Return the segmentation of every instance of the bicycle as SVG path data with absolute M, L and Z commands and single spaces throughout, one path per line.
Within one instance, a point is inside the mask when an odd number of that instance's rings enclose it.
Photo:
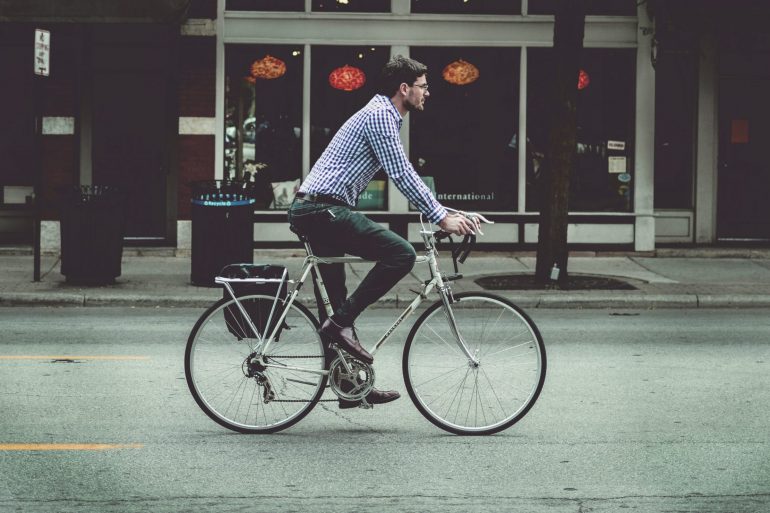
M 226 428 L 243 433 L 273 433 L 296 424 L 316 407 L 327 387 L 338 397 L 370 407 L 364 399 L 375 383 L 375 371 L 370 365 L 356 359 L 333 344 L 328 354 L 318 332 L 319 322 L 307 307 L 296 300 L 311 271 L 315 274 L 327 314 L 333 314 L 317 264 L 362 262 L 359 257 L 315 257 L 309 243 L 301 237 L 307 253 L 298 280 L 290 280 L 285 269 L 280 277 L 235 278 L 223 276 L 215 278 L 229 293 L 204 312 L 190 333 L 185 352 L 185 372 L 188 386 L 198 405 L 210 418 Z M 457 264 L 466 261 L 476 237 L 467 235 L 460 246 L 452 252 L 455 275 L 444 275 L 438 268 L 437 242 L 450 234 L 428 230 L 420 216 L 421 232 L 426 251 L 416 261 L 429 267 L 431 278 L 423 283 L 418 294 L 369 351 L 374 356 L 394 332 L 434 290 L 440 296 L 413 324 L 403 350 L 402 369 L 407 392 L 419 412 L 437 427 L 460 435 L 483 435 L 499 432 L 518 422 L 534 405 L 543 387 L 546 370 L 546 352 L 538 327 L 522 309 L 503 297 L 483 292 L 452 293 L 451 282 L 461 278 Z M 245 283 L 276 286 L 276 294 L 255 294 L 237 297 L 232 285 Z M 480 213 L 460 213 L 490 223 Z M 293 284 L 291 294 L 280 293 Z

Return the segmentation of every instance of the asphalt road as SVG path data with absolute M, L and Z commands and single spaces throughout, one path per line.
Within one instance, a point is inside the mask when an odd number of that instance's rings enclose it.
M 766 310 L 666 310 L 660 311 L 532 310 L 548 347 L 548 375 L 540 400 L 525 418 L 507 431 L 490 437 L 458 437 L 441 432 L 418 413 L 406 395 L 400 371 L 400 354 L 407 331 L 403 327 L 377 355 L 378 387 L 398 389 L 405 396 L 397 402 L 370 410 L 338 410 L 333 403 L 323 403 L 298 425 L 276 435 L 249 436 L 232 433 L 209 420 L 192 400 L 184 380 L 183 354 L 186 337 L 201 310 L 106 308 L 0 308 L 0 511 L 48 512 L 199 511 L 515 511 L 582 512 L 770 512 L 770 313 Z M 396 312 L 385 309 L 369 311 L 360 322 L 359 334 L 371 344 Z

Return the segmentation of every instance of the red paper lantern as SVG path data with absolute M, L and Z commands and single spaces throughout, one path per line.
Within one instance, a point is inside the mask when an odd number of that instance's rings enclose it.
M 366 83 L 366 75 L 361 69 L 347 65 L 335 69 L 330 73 L 328 81 L 333 88 L 345 91 L 352 91 L 360 88 Z
M 587 72 L 582 69 L 580 69 L 579 74 L 578 84 L 577 86 L 579 90 L 582 90 L 586 88 L 590 83 L 590 78 Z
M 479 69 L 474 65 L 461 59 L 448 64 L 443 70 L 442 77 L 449 83 L 457 85 L 466 85 L 476 81 L 479 77 Z
M 251 70 L 251 76 L 255 78 L 264 79 L 275 79 L 284 75 L 286 71 L 286 64 L 281 60 L 270 55 L 266 55 L 265 57 L 252 63 Z

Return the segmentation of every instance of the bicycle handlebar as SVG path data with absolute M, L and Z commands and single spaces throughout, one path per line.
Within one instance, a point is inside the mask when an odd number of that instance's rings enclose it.
M 458 247 L 454 248 L 454 241 L 451 236 L 453 234 L 438 229 L 433 235 L 437 242 L 448 238 L 450 243 L 450 247 L 455 273 L 459 272 L 457 263 L 464 263 L 468 257 L 476 242 L 477 238 L 475 233 L 465 235 Z M 480 223 L 487 224 L 495 224 L 480 213 L 472 212 L 466 212 L 447 208 L 447 210 L 462 215 L 475 222 L 477 219 Z M 481 235 L 485 235 L 478 227 L 476 232 Z
M 481 214 L 476 212 L 467 212 L 453 209 L 445 207 L 447 211 L 459 214 L 473 221 L 477 221 L 481 224 L 494 224 L 494 221 L 491 221 Z M 477 228 L 478 234 L 483 235 L 485 234 L 481 230 Z

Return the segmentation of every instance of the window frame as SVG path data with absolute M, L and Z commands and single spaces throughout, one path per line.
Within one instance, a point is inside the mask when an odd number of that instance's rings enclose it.
M 526 134 L 526 118 L 527 48 L 552 46 L 553 30 L 553 15 L 495 15 L 409 14 L 409 0 L 392 0 L 390 13 L 339 13 L 309 12 L 310 0 L 306 0 L 307 12 L 258 12 L 224 11 L 224 0 L 219 0 L 217 40 L 223 56 L 224 44 L 254 43 L 279 44 L 291 43 L 304 45 L 303 125 L 302 129 L 303 163 L 303 177 L 313 165 L 310 161 L 309 123 L 311 45 L 329 45 L 328 33 L 335 34 L 334 45 L 341 46 L 352 45 L 391 46 L 391 55 L 398 54 L 409 56 L 411 46 L 424 46 L 519 47 L 521 52 L 519 86 L 519 134 Z M 587 16 L 584 43 L 585 48 L 638 48 L 638 23 L 636 17 Z M 387 213 L 409 213 L 408 202 L 389 184 Z M 225 135 L 216 133 L 217 154 L 215 176 L 221 177 L 223 164 L 222 144 Z M 223 76 L 218 68 L 217 85 L 217 117 L 224 104 Z M 504 212 L 528 215 L 524 198 L 525 188 L 520 183 L 517 210 Z M 409 156 L 409 123 L 405 123 L 401 134 L 405 150 Z M 519 169 L 525 164 L 525 149 L 519 149 Z M 527 0 L 522 0 L 522 11 L 526 13 Z M 415 23 L 421 23 L 424 30 L 415 30 Z M 617 214 L 633 216 L 636 212 Z M 612 214 L 605 212 L 595 212 L 599 215 Z M 522 172 L 519 179 L 526 178 Z

